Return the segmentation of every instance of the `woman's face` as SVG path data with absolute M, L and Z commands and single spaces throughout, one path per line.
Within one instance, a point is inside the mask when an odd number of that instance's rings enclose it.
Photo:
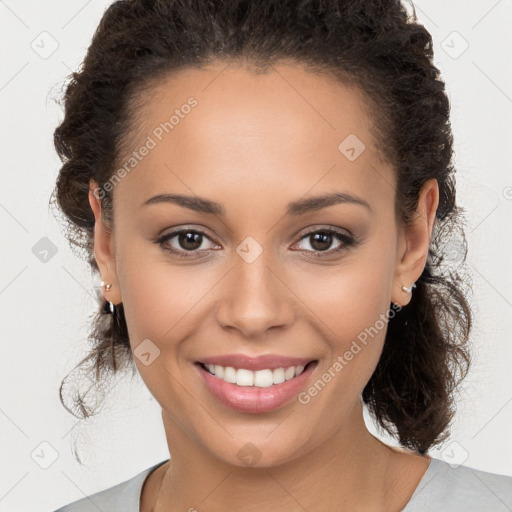
M 106 296 L 115 303 L 122 301 L 136 365 L 149 390 L 161 406 L 167 435 L 179 452 L 182 442 L 229 464 L 266 466 L 282 463 L 307 452 L 360 420 L 360 394 L 376 367 L 383 345 L 390 300 L 403 305 L 410 299 L 400 286 L 409 286 L 421 272 L 423 256 L 416 255 L 415 267 L 405 259 L 406 239 L 394 216 L 395 178 L 391 166 L 378 154 L 363 95 L 326 77 L 310 74 L 299 66 L 280 64 L 264 75 L 223 63 L 201 70 L 186 70 L 151 90 L 138 112 L 137 131 L 121 165 L 127 164 L 114 188 L 114 228 L 112 239 L 97 223 L 95 249 L 104 281 L 115 283 Z M 211 375 L 201 364 L 209 361 L 223 367 L 223 377 Z M 289 378 L 295 371 L 286 368 L 311 362 L 300 377 Z M 248 387 L 252 377 L 260 385 Z

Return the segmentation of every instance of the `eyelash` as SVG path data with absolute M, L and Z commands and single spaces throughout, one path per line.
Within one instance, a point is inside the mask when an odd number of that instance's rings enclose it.
M 342 244 L 338 248 L 325 251 L 312 251 L 306 250 L 306 252 L 314 254 L 316 258 L 321 258 L 333 255 L 346 249 L 359 245 L 360 241 L 343 231 L 332 228 L 312 228 L 302 235 L 299 242 L 316 233 L 333 234 Z M 180 234 L 185 233 L 192 233 L 199 234 L 209 239 L 211 239 L 204 231 L 188 228 L 173 231 L 157 238 L 155 241 L 162 249 L 180 258 L 194 258 L 193 254 L 197 254 L 200 250 L 188 251 L 183 250 L 179 251 L 163 245 L 168 241 Z

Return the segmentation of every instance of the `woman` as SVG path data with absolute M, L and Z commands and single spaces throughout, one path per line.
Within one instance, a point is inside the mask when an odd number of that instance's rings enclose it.
M 57 204 L 69 220 L 69 240 L 83 248 L 101 287 L 102 303 L 91 332 L 94 348 L 81 365 L 94 368 L 98 384 L 122 369 L 136 370 L 160 405 L 170 456 L 127 481 L 60 509 L 118 511 L 342 511 L 506 510 L 512 506 L 512 479 L 431 458 L 426 452 L 446 439 L 454 410 L 453 391 L 468 371 L 471 312 L 455 267 L 443 261 L 444 244 L 456 238 L 464 245 L 461 214 L 456 204 L 448 98 L 434 63 L 431 36 L 397 1 L 222 1 L 125 0 L 113 3 L 102 18 L 80 72 L 73 74 L 65 94 L 65 118 L 55 132 L 55 145 L 63 163 L 55 191 Z M 396 437 L 402 448 L 390 447 L 368 432 L 363 417 L 363 403 L 382 427 Z M 94 414 L 79 396 L 70 410 L 86 416 Z

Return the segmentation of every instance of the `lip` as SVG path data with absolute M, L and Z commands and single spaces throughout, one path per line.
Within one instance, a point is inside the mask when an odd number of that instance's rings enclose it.
M 235 384 L 229 383 L 212 375 L 199 362 L 194 365 L 207 388 L 222 404 L 238 411 L 248 413 L 262 413 L 271 411 L 283 406 L 295 397 L 306 385 L 308 379 L 318 364 L 317 360 L 307 359 L 309 360 L 299 359 L 310 363 L 300 375 L 282 383 L 263 388 L 252 386 L 239 386 Z M 285 358 L 289 361 L 293 358 Z M 270 368 L 268 366 L 259 369 Z M 239 368 L 244 368 L 242 364 Z M 295 366 L 291 364 L 288 366 Z
M 253 371 L 268 369 L 273 370 L 282 367 L 286 369 L 291 366 L 298 366 L 305 365 L 316 358 L 304 358 L 290 357 L 272 354 L 259 356 L 252 356 L 244 354 L 228 354 L 218 356 L 206 357 L 197 361 L 199 363 L 217 365 L 225 367 L 233 367 L 237 369 L 243 368 Z

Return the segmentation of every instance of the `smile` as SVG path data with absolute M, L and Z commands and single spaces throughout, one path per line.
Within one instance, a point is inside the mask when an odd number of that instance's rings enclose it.
M 215 377 L 229 383 L 244 387 L 251 386 L 263 388 L 283 383 L 301 375 L 305 369 L 304 365 L 281 367 L 274 369 L 265 369 L 254 371 L 242 368 L 237 369 L 230 366 L 225 367 L 220 365 L 207 364 L 201 363 L 202 367 Z
M 319 360 L 293 359 L 294 362 L 302 364 L 289 365 L 292 359 L 288 358 L 279 358 L 279 363 L 275 358 L 271 359 L 260 358 L 249 362 L 246 358 L 242 361 L 238 360 L 238 366 L 232 358 L 230 362 L 235 366 L 226 366 L 209 362 L 196 362 L 195 366 L 208 393 L 225 406 L 243 413 L 261 413 L 270 412 L 290 403 L 307 385 L 309 379 L 318 364 Z M 243 366 L 253 366 L 253 369 L 244 368 Z

